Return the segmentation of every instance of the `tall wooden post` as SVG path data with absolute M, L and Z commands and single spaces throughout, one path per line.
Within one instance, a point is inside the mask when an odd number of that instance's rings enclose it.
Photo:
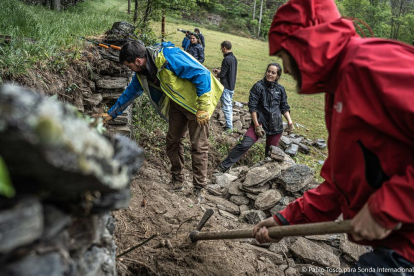
M 161 30 L 162 42 L 165 41 L 165 33 L 166 35 L 165 28 L 165 9 L 163 9 L 162 18 L 162 28 Z

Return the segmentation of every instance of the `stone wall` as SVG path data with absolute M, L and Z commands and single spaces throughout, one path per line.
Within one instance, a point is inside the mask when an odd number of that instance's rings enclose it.
M 0 87 L 0 156 L 6 165 L 15 194 L 11 199 L 0 195 L 0 275 L 33 276 L 37 275 L 70 276 L 78 275 L 101 276 L 116 275 L 115 244 L 113 238 L 115 226 L 111 211 L 127 207 L 131 197 L 129 183 L 131 179 L 137 172 L 144 158 L 144 151 L 127 137 L 119 135 L 104 136 L 79 115 L 75 108 L 17 86 L 4 85 Z

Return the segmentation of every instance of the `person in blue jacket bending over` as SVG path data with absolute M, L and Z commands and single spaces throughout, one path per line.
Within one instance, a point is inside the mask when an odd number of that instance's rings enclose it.
M 166 147 L 167 155 L 171 163 L 171 171 L 172 177 L 171 184 L 173 190 L 182 190 L 184 186 L 184 151 L 183 140 L 188 129 L 190 135 L 193 176 L 193 185 L 197 193 L 203 189 L 207 183 L 208 149 L 208 125 L 210 117 L 219 101 L 224 88 L 216 78 L 203 66 L 187 53 L 176 47 L 170 41 L 147 47 L 135 41 L 130 41 L 122 47 L 119 57 L 121 62 L 135 72 L 132 81 L 108 112 L 101 115 L 105 122 L 115 118 L 123 112 L 134 100 L 145 92 L 160 116 L 169 122 L 169 127 L 166 139 Z

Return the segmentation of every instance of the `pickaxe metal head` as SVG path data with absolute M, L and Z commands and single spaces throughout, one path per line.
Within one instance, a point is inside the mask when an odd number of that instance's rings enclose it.
M 199 223 L 197 227 L 196 226 L 196 230 L 190 233 L 190 238 L 193 243 L 196 242 L 195 238 L 194 238 L 197 233 L 201 230 L 209 219 L 214 213 L 214 210 L 212 209 L 207 209 Z

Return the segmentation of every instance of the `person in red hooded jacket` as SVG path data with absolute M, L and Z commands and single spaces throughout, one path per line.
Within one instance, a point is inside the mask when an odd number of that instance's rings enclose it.
M 373 38 L 360 38 L 356 33 L 352 22 L 341 17 L 333 0 L 291 0 L 279 8 L 274 17 L 269 33 L 270 54 L 279 56 L 283 60 L 284 72 L 292 75 L 298 83 L 298 92 L 302 94 L 325 93 L 325 121 L 329 133 L 328 144 L 328 156 L 320 175 L 326 180 L 316 188 L 305 192 L 303 196 L 290 204 L 282 211 L 256 225 L 253 232 L 258 242 L 278 241 L 268 237 L 267 227 L 329 221 L 336 220 L 341 213 L 344 219 L 351 219 L 351 232 L 349 239 L 359 244 L 372 246 L 374 251 L 361 256 L 355 267 L 369 267 L 414 268 L 414 70 L 414 47 L 396 41 Z M 372 275 L 382 275 L 379 269 Z M 348 271 L 345 275 L 355 275 Z M 356 275 L 366 275 L 360 272 Z

